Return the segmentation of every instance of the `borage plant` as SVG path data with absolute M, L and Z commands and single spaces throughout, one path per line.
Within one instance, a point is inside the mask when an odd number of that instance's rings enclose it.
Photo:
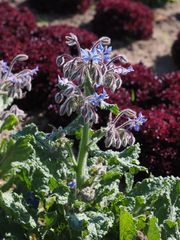
M 78 156 L 72 158 L 76 160 L 76 174 L 77 188 L 80 189 L 85 183 L 88 178 L 88 171 L 87 162 L 89 151 L 95 143 L 103 137 L 105 137 L 105 143 L 106 147 L 111 147 L 120 148 L 121 146 L 134 145 L 135 140 L 130 130 L 133 128 L 138 131 L 140 127 L 146 120 L 141 113 L 137 117 L 136 113 L 130 109 L 124 109 L 120 111 L 116 105 L 108 104 L 105 100 L 109 98 L 105 88 L 107 87 L 114 91 L 122 86 L 121 75 L 125 75 L 134 70 L 131 67 L 125 68 L 121 66 L 117 66 L 113 63 L 118 60 L 123 63 L 127 62 L 126 58 L 121 55 L 111 59 L 110 54 L 113 48 L 109 47 L 110 39 L 106 37 L 102 37 L 95 43 L 91 49 L 81 49 L 77 38 L 73 33 L 66 37 L 68 46 L 76 46 L 79 54 L 76 58 L 68 55 L 63 55 L 57 58 L 57 64 L 63 67 L 64 78 L 59 78 L 58 85 L 61 91 L 55 95 L 56 103 L 61 103 L 60 108 L 60 116 L 66 114 L 70 116 L 72 112 L 76 111 L 79 115 L 76 124 L 80 123 L 82 125 L 80 136 L 80 142 Z M 97 124 L 99 119 L 97 111 L 98 108 L 110 110 L 109 122 L 108 122 L 107 127 L 99 129 L 100 130 L 93 133 L 91 127 L 93 124 Z M 102 92 L 97 92 L 98 87 L 102 87 Z M 117 115 L 114 119 L 112 114 Z
M 37 127 L 33 124 L 27 126 L 22 130 L 12 136 L 13 144 L 0 148 L 0 156 L 11 164 L 6 174 L 2 174 L 6 181 L 1 187 L 0 196 L 0 212 L 1 216 L 0 223 L 0 236 L 4 239 L 50 239 L 97 240 L 101 239 L 108 240 L 113 239 L 128 240 L 137 238 L 152 240 L 169 239 L 176 239 L 179 233 L 178 222 L 179 214 L 178 210 L 179 202 L 179 178 L 150 178 L 134 186 L 134 175 L 140 171 L 147 171 L 144 167 L 139 166 L 138 158 L 140 150 L 133 137 L 132 130 L 139 131 L 142 124 L 147 121 L 141 113 L 137 114 L 130 109 L 120 109 L 115 105 L 107 103 L 108 95 L 105 88 L 110 88 L 113 92 L 121 86 L 121 76 L 133 71 L 132 67 L 124 67 L 120 64 L 114 64 L 118 61 L 123 64 L 127 62 L 124 56 L 110 57 L 111 50 L 109 37 L 102 37 L 96 42 L 91 49 L 82 49 L 75 35 L 71 34 L 66 38 L 68 46 L 76 46 L 79 54 L 76 58 L 65 54 L 57 58 L 57 64 L 63 68 L 64 78 L 58 77 L 59 92 L 55 95 L 56 102 L 60 104 L 60 115 L 66 114 L 70 116 L 72 112 L 77 112 L 77 117 L 66 128 L 53 129 L 52 133 L 48 134 L 38 131 Z M 109 120 L 106 126 L 96 130 L 92 127 L 99 121 L 98 108 L 109 110 Z M 126 148 L 122 151 L 101 150 L 96 143 L 103 138 L 107 148 Z M 163 201 L 165 208 L 159 205 Z
M 24 97 L 26 93 L 23 92 L 24 89 L 28 91 L 31 91 L 31 83 L 33 75 L 37 73 L 38 69 L 38 68 L 32 70 L 28 69 L 25 69 L 18 73 L 12 73 L 13 66 L 18 62 L 24 61 L 28 59 L 28 56 L 24 54 L 18 54 L 12 61 L 9 67 L 8 64 L 2 60 L 0 62 L 0 132 L 1 134 L 3 130 L 11 130 L 14 124 L 18 123 L 18 119 L 22 120 L 22 119 L 25 115 L 23 111 L 19 109 L 16 105 L 12 105 L 14 99 L 20 99 Z

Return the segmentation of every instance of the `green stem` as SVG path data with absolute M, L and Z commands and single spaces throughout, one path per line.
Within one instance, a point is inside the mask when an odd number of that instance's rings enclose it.
M 82 131 L 82 135 L 80 143 L 79 151 L 78 155 L 78 159 L 77 164 L 78 162 L 77 171 L 77 187 L 79 188 L 84 184 L 86 168 L 87 168 L 88 149 L 89 139 L 89 124 L 87 123 L 85 123 L 83 128 Z

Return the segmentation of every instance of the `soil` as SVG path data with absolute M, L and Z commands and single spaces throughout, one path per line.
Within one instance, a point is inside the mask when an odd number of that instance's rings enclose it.
M 173 71 L 178 69 L 175 65 L 171 56 L 171 49 L 172 45 L 175 40 L 180 29 L 180 0 L 176 0 L 176 2 L 166 4 L 164 7 L 153 9 L 154 15 L 154 29 L 153 36 L 148 40 L 144 40 L 136 41 L 128 43 L 117 40 L 112 40 L 112 45 L 115 53 L 120 53 L 126 55 L 130 63 L 137 63 L 141 61 L 147 66 L 153 68 L 154 72 L 159 74 Z M 91 21 L 95 13 L 95 5 L 92 5 L 86 12 L 85 14 L 77 14 L 65 16 L 49 15 L 43 15 L 33 11 L 37 17 L 38 25 L 41 26 L 51 24 L 67 24 L 73 26 L 84 28 L 92 31 L 91 26 Z M 14 4 L 19 5 L 24 4 L 24 0 L 13 0 Z

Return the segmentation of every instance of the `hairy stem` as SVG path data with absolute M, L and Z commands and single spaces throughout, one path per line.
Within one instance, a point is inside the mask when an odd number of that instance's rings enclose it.
M 78 158 L 77 165 L 78 163 L 77 170 L 77 187 L 80 188 L 84 183 L 86 170 L 87 168 L 88 148 L 89 140 L 89 124 L 87 123 L 85 123 L 82 130 L 82 135 L 79 148 Z

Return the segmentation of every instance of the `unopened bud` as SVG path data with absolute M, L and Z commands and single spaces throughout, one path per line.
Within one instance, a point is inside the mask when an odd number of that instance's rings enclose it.
M 111 39 L 109 37 L 103 36 L 105 37 L 102 37 L 98 40 L 103 44 L 101 45 L 106 45 L 104 46 L 109 45 L 111 44 Z
M 72 33 L 70 33 L 68 37 L 67 35 L 65 38 L 66 40 L 66 44 L 69 46 L 73 46 L 77 44 L 78 40 L 76 35 Z
M 58 65 L 59 67 L 63 65 L 65 61 L 65 59 L 63 55 L 62 56 L 58 56 L 56 60 L 57 67 Z

